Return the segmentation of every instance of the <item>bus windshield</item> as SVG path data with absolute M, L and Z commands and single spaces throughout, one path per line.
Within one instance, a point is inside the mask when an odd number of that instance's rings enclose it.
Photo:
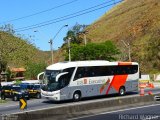
M 59 70 L 46 70 L 44 77 L 44 85 L 42 86 L 42 90 L 47 91 L 54 91 L 59 90 L 68 85 L 70 81 L 70 79 L 72 75 L 74 69 L 72 68 L 67 68 L 69 69 Z M 60 74 L 60 73 L 64 73 L 67 72 L 67 74 L 63 74 L 57 79 L 59 80 L 56 80 L 56 76 Z
M 47 70 L 45 71 L 44 80 L 44 84 L 42 88 L 43 89 L 49 91 L 54 91 L 58 89 L 58 87 L 59 81 L 56 81 L 56 76 L 63 71 L 59 70 Z

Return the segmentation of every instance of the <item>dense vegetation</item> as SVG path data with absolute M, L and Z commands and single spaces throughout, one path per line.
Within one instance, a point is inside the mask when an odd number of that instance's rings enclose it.
M 128 48 L 123 44 L 122 39 L 127 45 L 129 42 L 131 49 L 131 55 L 132 61 L 136 61 L 140 63 L 140 67 L 142 72 L 145 73 L 155 73 L 160 72 L 160 11 L 160 0 L 126 0 L 116 6 L 108 12 L 104 14 L 101 18 L 91 25 L 87 27 L 88 34 L 87 35 L 87 39 L 91 40 L 91 42 L 97 42 L 95 43 L 103 42 L 107 40 L 111 40 L 117 43 L 116 45 L 118 46 L 121 51 L 121 56 L 119 56 L 119 60 L 124 60 L 122 61 L 128 60 Z
M 71 59 L 72 61 L 89 60 L 104 60 L 113 61 L 117 60 L 116 57 L 117 54 L 119 54 L 119 50 L 116 47 L 111 41 L 106 41 L 108 42 L 100 43 L 88 43 L 86 46 L 77 44 L 72 44 L 71 47 L 72 48 L 71 51 Z M 68 60 L 68 52 L 65 57 L 66 60 Z
M 119 54 L 119 51 L 112 41 L 108 41 L 101 43 L 90 43 L 85 37 L 87 33 L 85 30 L 87 26 L 88 25 L 79 25 L 77 22 L 67 33 L 65 38 L 64 36 L 64 46 L 63 44 L 62 48 L 64 51 L 65 61 L 69 60 L 69 48 L 71 51 L 71 60 L 74 61 L 91 60 L 105 60 L 112 61 L 117 60 L 117 54 Z
M 26 69 L 25 77 L 30 79 L 34 79 L 39 72 L 43 71 L 46 66 L 46 62 L 44 61 L 50 60 L 45 58 L 48 58 L 48 54 L 37 49 L 29 40 L 21 38 L 22 37 L 16 37 L 18 36 L 14 35 L 14 32 L 10 31 L 6 31 L 9 29 L 5 29 L 5 31 L 3 30 L 0 31 L 0 73 L 3 69 L 4 72 L 9 66 L 10 68 L 15 67 L 22 67 Z
M 140 68 L 143 73 L 155 73 L 160 72 L 160 9 L 160 0 L 126 0 L 121 3 L 106 13 L 98 20 L 94 23 L 90 25 L 82 25 L 76 24 L 72 29 L 68 31 L 64 39 L 64 43 L 61 48 L 56 52 L 54 52 L 54 62 L 68 60 L 68 39 L 70 39 L 71 45 L 71 60 L 88 60 L 103 59 L 111 61 L 115 60 L 128 61 L 128 47 L 126 47 L 122 41 L 130 45 L 131 51 L 131 57 L 132 61 L 136 61 L 140 63 Z M 41 51 L 35 47 L 36 46 L 29 41 L 30 40 L 25 38 L 14 34 L 13 28 L 10 26 L 7 26 L 0 28 L 0 72 L 8 67 L 22 67 L 26 68 L 27 72 L 25 73 L 25 77 L 30 79 L 34 79 L 39 72 L 43 71 L 47 64 L 50 64 L 50 52 Z M 85 47 L 84 42 L 86 36 L 87 43 Z M 84 35 L 86 31 L 85 36 Z

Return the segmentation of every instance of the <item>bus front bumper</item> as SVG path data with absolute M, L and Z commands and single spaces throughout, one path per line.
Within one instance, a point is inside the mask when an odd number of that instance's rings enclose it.
M 41 91 L 41 95 L 47 99 L 49 100 L 56 101 L 60 101 L 60 91 L 49 92 L 47 91 Z

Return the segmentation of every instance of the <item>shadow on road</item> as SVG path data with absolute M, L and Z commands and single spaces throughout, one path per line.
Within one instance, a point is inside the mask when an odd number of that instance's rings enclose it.
M 104 95 L 91 97 L 83 98 L 82 97 L 81 101 L 87 101 L 99 99 L 109 98 L 116 97 L 123 97 L 118 95 L 120 94 L 111 94 L 109 95 Z M 43 103 L 52 104 L 62 104 L 69 103 L 73 102 L 73 100 L 69 100 L 57 101 L 56 101 L 47 100 L 43 101 Z M 128 94 L 127 92 L 125 96 L 134 95 L 138 94 L 138 92 L 128 92 Z M 79 102 L 80 102 L 80 101 L 79 100 Z

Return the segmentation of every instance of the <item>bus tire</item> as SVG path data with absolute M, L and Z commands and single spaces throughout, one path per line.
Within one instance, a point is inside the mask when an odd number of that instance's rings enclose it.
M 119 95 L 121 96 L 125 95 L 125 91 L 126 93 L 125 88 L 124 86 L 121 86 L 119 90 Z
M 73 101 L 77 102 L 78 101 L 81 99 L 81 92 L 80 91 L 76 91 L 75 93 L 74 91 L 73 97 Z

